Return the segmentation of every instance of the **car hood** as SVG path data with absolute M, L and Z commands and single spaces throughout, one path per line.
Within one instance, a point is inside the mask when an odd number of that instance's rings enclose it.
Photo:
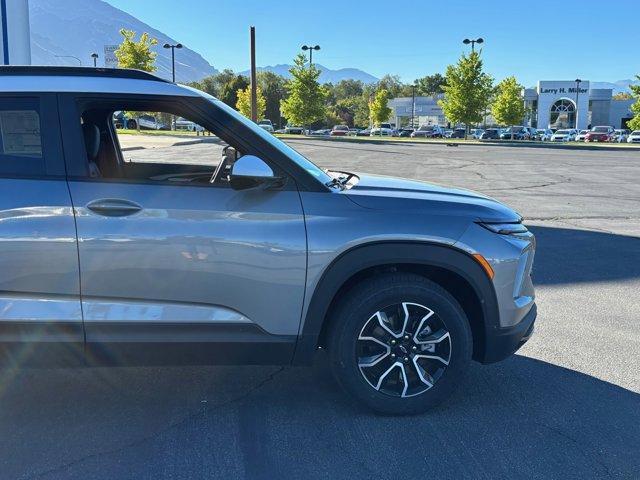
M 512 209 L 492 198 L 466 189 L 453 188 L 415 180 L 357 173 L 359 180 L 355 186 L 344 192 L 353 202 L 365 208 L 385 210 L 394 210 L 427 212 L 436 215 L 464 215 L 472 217 L 476 220 L 491 222 L 514 222 L 521 221 L 522 217 Z

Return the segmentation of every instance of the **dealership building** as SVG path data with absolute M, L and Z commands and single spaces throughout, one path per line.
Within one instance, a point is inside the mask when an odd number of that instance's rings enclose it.
M 633 117 L 630 109 L 635 100 L 614 100 L 612 89 L 590 88 L 590 81 L 539 81 L 536 88 L 524 89 L 523 98 L 527 113 L 522 125 L 538 128 L 571 128 L 586 129 L 590 126 L 601 125 L 611 125 L 617 128 L 626 128 L 626 122 Z M 389 103 L 393 113 L 390 121 L 395 121 L 396 125 L 407 125 L 414 117 L 414 124 L 424 125 L 435 124 L 444 126 L 449 124 L 438 102 L 442 99 L 442 95 L 434 96 L 417 96 L 414 103 L 413 97 L 392 98 Z M 495 119 L 487 112 L 486 120 L 481 123 L 488 125 L 496 125 Z

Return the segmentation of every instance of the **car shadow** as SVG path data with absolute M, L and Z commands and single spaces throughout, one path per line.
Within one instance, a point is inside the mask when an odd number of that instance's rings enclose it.
M 638 394 L 576 371 L 519 355 L 493 366 L 473 365 L 466 382 L 447 403 L 423 415 L 407 417 L 378 416 L 357 406 L 339 389 L 331 376 L 323 353 L 312 368 L 240 367 L 129 368 L 69 370 L 24 370 L 4 382 L 0 397 L 0 459 L 4 478 L 246 478 L 250 479 L 347 478 L 557 478 L 566 479 L 640 477 L 640 398 Z
M 542 285 L 589 282 L 607 282 L 640 278 L 640 237 L 635 237 L 588 230 L 539 226 L 530 226 L 529 229 L 536 235 L 537 245 L 533 274 L 534 283 Z

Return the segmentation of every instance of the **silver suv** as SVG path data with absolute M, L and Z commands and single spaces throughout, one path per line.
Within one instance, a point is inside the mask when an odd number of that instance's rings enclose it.
M 50 67 L 1 67 L 0 82 L 0 344 L 3 360 L 15 368 L 33 364 L 55 365 L 212 364 L 310 364 L 317 350 L 324 347 L 338 382 L 361 404 L 383 413 L 418 413 L 444 400 L 461 381 L 472 359 L 485 363 L 500 361 L 518 349 L 531 335 L 536 314 L 531 276 L 535 242 L 517 213 L 493 199 L 472 192 L 408 180 L 322 169 L 217 99 L 202 92 L 137 71 Z M 143 135 L 114 129 L 113 112 L 147 112 L 160 118 L 181 117 L 204 127 L 216 136 L 183 140 L 178 136 Z

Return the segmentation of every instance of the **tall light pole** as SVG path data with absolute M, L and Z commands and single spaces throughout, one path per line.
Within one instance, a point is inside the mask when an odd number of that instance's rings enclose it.
M 471 44 L 472 48 L 472 52 L 476 51 L 475 50 L 475 43 L 480 44 L 484 43 L 484 39 L 480 37 L 480 38 L 475 39 L 471 39 L 465 38 L 462 43 L 466 45 Z
M 180 49 L 184 46 L 180 43 L 175 44 L 164 43 L 163 48 L 167 49 L 171 48 L 172 66 L 172 80 L 175 84 L 175 49 Z
M 579 99 L 579 92 L 581 81 L 582 83 L 581 79 L 577 78 L 575 81 L 576 85 L 576 100 L 575 121 L 575 125 L 576 131 L 579 127 L 578 126 L 578 117 L 579 105 L 578 101 Z
M 309 51 L 309 59 L 310 67 L 312 64 L 312 60 L 313 50 L 317 51 L 321 49 L 322 48 L 318 45 L 312 46 L 304 45 L 300 48 L 304 51 Z
M 412 109 L 411 124 L 411 128 L 415 128 L 414 120 L 415 118 L 415 102 L 416 86 L 415 81 L 412 85 Z
M 94 52 L 94 53 L 91 54 L 91 58 L 93 59 L 93 66 L 96 67 L 97 67 L 97 60 L 99 56 L 98 54 Z

